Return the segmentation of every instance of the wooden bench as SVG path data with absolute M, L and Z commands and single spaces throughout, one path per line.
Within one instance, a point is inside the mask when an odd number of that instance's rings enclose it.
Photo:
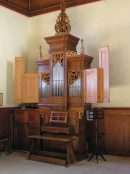
M 29 136 L 29 138 L 32 142 L 30 150 L 28 154 L 28 159 L 30 159 L 40 161 L 47 162 L 55 164 L 63 165 L 67 166 L 75 162 L 75 155 L 73 151 L 73 148 L 72 143 L 74 139 L 72 136 L 60 136 L 51 134 L 47 135 L 46 134 L 44 135 L 33 135 Z M 66 150 L 66 154 L 65 154 L 58 152 L 50 152 L 42 150 L 42 151 L 39 149 L 34 149 L 37 147 L 35 146 L 39 139 L 41 141 L 44 143 L 44 139 L 45 140 L 52 142 L 61 142 L 65 144 Z

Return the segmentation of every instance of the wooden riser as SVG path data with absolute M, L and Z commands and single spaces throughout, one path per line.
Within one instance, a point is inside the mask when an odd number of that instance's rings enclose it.
M 55 158 L 51 157 L 42 156 L 36 155 L 31 155 L 30 157 L 30 161 L 31 160 L 42 162 L 54 164 L 59 165 L 66 166 L 66 160 L 62 159 Z
M 46 156 L 50 156 L 56 158 L 56 157 L 59 158 L 57 157 L 62 158 L 67 158 L 67 154 L 63 153 L 54 152 L 44 151 L 35 151 L 34 155 L 35 154 Z

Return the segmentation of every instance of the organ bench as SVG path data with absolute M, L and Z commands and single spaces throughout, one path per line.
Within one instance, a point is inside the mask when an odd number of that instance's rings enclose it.
M 28 159 L 36 160 L 46 162 L 57 164 L 64 165 L 66 166 L 71 164 L 75 162 L 75 155 L 73 151 L 72 143 L 74 139 L 72 136 L 67 136 L 50 135 L 31 135 L 33 136 L 29 136 L 29 140 L 30 138 L 32 141 L 31 147 L 29 152 L 28 155 Z M 64 153 L 58 152 L 46 151 L 45 149 L 39 150 L 35 147 L 37 147 L 38 140 L 42 141 L 44 144 L 44 141 L 53 142 L 60 142 L 64 144 L 66 148 L 66 152 Z

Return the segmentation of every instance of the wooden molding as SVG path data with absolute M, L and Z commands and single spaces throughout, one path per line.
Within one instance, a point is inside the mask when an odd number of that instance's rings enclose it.
M 48 0 L 44 1 L 38 0 L 32 0 L 34 1 L 26 0 L 22 0 L 24 1 L 18 0 L 0 0 L 0 5 L 1 5 L 8 8 L 25 15 L 29 17 L 38 15 L 54 11 L 59 10 L 60 10 L 60 0 L 54 0 L 56 1 Z M 99 0 L 73 0 L 69 1 L 71 0 L 66 0 L 66 8 L 67 8 L 83 4 L 92 3 L 92 2 L 101 1 Z

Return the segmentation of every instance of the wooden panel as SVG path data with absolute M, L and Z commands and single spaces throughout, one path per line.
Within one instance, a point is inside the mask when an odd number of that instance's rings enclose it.
M 39 95 L 38 80 L 38 74 L 34 73 L 27 74 L 27 73 L 23 75 L 23 103 L 38 103 L 39 99 Z
M 66 53 L 69 49 L 70 50 L 76 51 L 76 47 L 78 43 L 79 39 L 79 38 L 68 33 L 62 32 L 62 34 L 58 34 L 54 36 L 45 37 L 44 39 L 45 39 L 49 46 L 50 47 L 49 52 L 52 53 L 52 52 L 54 53 L 61 52 L 65 51 Z
M 86 148 L 85 143 L 86 145 L 85 140 L 85 124 L 84 109 L 83 107 L 70 107 L 69 112 L 69 116 L 68 121 L 69 119 L 69 124 L 72 125 L 73 129 L 73 133 L 75 140 L 73 143 L 74 151 L 77 153 L 78 157 L 79 158 L 84 155 L 85 155 Z
M 124 127 L 124 138 L 123 136 L 124 140 L 124 145 L 126 150 L 125 151 L 128 156 L 130 156 L 130 114 L 129 112 L 129 116 L 128 114 L 125 118 L 124 116 L 124 122 L 123 127 L 124 125 L 123 129 Z
M 52 1 L 52 0 L 51 1 L 47 0 L 42 1 L 40 0 L 32 0 L 31 6 L 31 10 L 34 11 L 38 9 L 41 10 L 44 6 L 45 9 L 50 7 L 51 8 L 57 6 L 57 8 L 59 8 L 60 2 L 59 0 Z
M 87 103 L 94 103 L 103 102 L 103 69 L 99 68 L 96 68 L 92 69 L 88 69 L 84 70 L 84 81 L 85 85 L 84 90 L 84 102 Z
M 104 136 L 105 142 L 105 148 L 106 152 L 110 154 L 121 155 L 126 155 L 126 156 L 130 155 L 130 125 L 129 127 L 130 119 L 130 111 L 122 109 L 114 110 L 115 109 L 110 109 L 105 112 L 104 124 L 105 132 L 106 135 Z
M 25 110 L 21 110 L 23 109 L 19 110 L 16 110 L 15 113 L 15 121 L 21 123 L 26 123 L 27 121 L 27 112 L 26 114 Z
M 8 8 L 21 13 L 27 16 L 29 16 L 29 1 L 27 0 L 0 0 L 0 5 L 2 5 Z
M 26 0 L 0 0 L 0 4 L 11 9 L 21 13 L 27 16 L 32 16 L 41 14 L 46 13 L 53 11 L 58 10 L 60 9 L 60 5 L 61 1 L 59 0 L 42 0 L 44 1 L 38 0 L 30 0 L 32 1 Z M 97 1 L 100 1 L 98 0 L 73 0 L 69 1 L 71 0 L 66 0 L 65 3 L 66 3 L 66 7 L 72 7 L 78 5 L 89 3 Z
M 14 114 L 15 112 L 14 123 L 14 136 L 15 148 L 19 150 L 28 150 L 29 148 L 29 143 L 28 136 L 34 134 L 40 134 L 40 120 L 38 112 L 38 110 L 34 109 L 15 109 Z
M 105 124 L 107 121 L 107 125 L 104 126 L 106 126 L 105 129 L 105 135 L 106 133 L 105 137 L 106 151 L 111 152 L 113 150 L 115 150 L 115 154 L 117 152 L 120 152 L 121 153 L 123 146 L 122 147 L 123 141 L 122 142 L 123 136 L 123 124 L 119 124 L 122 123 L 123 123 L 123 117 L 121 116 L 116 117 L 116 116 L 109 114 L 111 115 L 106 115 L 105 118 Z M 114 148 L 113 146 L 114 144 Z M 111 126 L 112 125 L 114 126 Z
M 42 59 L 37 59 L 36 63 L 39 67 L 38 72 L 39 74 L 43 72 L 49 72 L 49 57 L 48 59 L 46 58 Z
M 9 3 L 15 6 L 19 6 L 17 7 L 22 8 L 28 10 L 28 0 L 8 0 L 8 4 Z M 7 0 L 6 0 L 6 1 L 7 1 Z
M 100 125 L 100 128 L 104 134 L 103 139 L 104 144 L 102 144 L 102 151 L 103 151 L 108 154 L 117 155 L 130 156 L 130 108 L 102 108 L 104 111 L 104 124 Z M 100 123 L 100 120 L 99 121 Z
M 33 135 L 40 135 L 40 126 L 37 124 L 27 124 L 27 138 L 28 140 L 28 136 Z
M 17 123 L 16 125 L 15 123 L 14 132 L 14 137 L 15 149 L 22 150 L 26 150 L 27 146 L 26 148 L 27 142 L 26 127 L 26 125 L 21 123 Z
M 72 56 L 68 56 L 66 57 L 67 61 L 67 66 L 68 70 L 75 69 L 75 70 L 79 69 L 83 69 L 90 68 L 92 60 L 93 60 L 93 57 L 86 55 L 81 55 L 83 56 L 79 55 L 70 55 Z
M 33 123 L 35 124 L 27 124 L 26 127 L 26 136 L 27 138 L 26 147 L 29 151 L 30 146 L 32 142 L 29 140 L 28 136 L 33 135 L 40 135 L 40 126 L 41 125 L 37 124 Z
M 68 101 L 69 106 L 82 106 L 82 98 L 80 97 L 70 97 L 69 96 Z
M 54 98 L 53 96 L 48 99 L 50 99 L 50 103 L 56 105 L 60 104 L 61 105 L 65 104 L 65 98 L 64 97 L 60 97 L 59 95 L 59 97 L 55 96 Z
M 11 142 L 11 147 L 13 144 L 13 108 L 0 108 L 0 136 L 3 137 L 9 138 Z
M 15 102 L 20 103 L 22 103 L 23 97 L 23 75 L 25 71 L 25 59 L 22 57 L 16 57 L 15 60 L 15 69 L 14 82 L 15 80 L 14 88 Z
M 38 112 L 38 110 L 28 110 L 27 113 L 28 111 L 27 118 L 27 122 L 30 123 L 35 123 L 39 124 L 40 120 Z
M 36 155 L 31 155 L 30 159 L 34 161 L 44 162 L 52 164 L 62 165 L 65 166 L 66 164 L 66 160 L 62 159 L 58 159 L 53 157 L 52 159 L 52 157 L 48 157 L 39 155 L 40 156 Z
M 104 97 L 103 101 L 105 102 L 109 102 L 110 100 L 110 91 L 109 87 L 110 89 L 109 84 L 109 59 L 108 55 L 109 47 L 107 46 L 103 46 L 105 47 L 101 47 L 99 50 L 99 67 L 102 68 L 103 68 L 104 74 Z

